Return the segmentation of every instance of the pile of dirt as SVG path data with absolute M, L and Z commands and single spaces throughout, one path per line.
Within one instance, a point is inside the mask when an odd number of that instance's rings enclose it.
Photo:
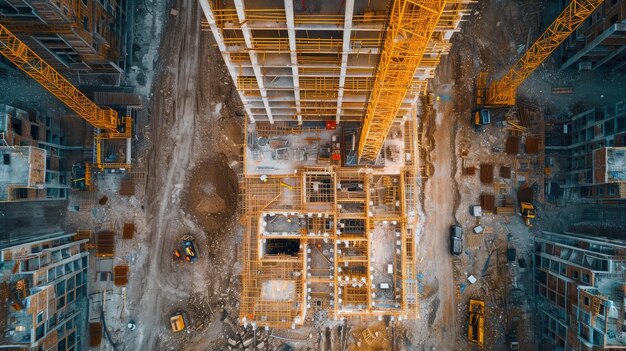
M 183 207 L 187 213 L 191 214 L 206 231 L 213 231 L 223 226 L 228 223 L 232 215 L 236 213 L 238 206 L 238 181 L 236 173 L 230 168 L 224 155 L 220 155 L 201 163 L 194 168 L 191 172 L 191 176 L 185 198 L 183 200 Z

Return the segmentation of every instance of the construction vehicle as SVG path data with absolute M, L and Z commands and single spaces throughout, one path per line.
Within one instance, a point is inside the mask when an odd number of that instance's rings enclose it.
M 469 341 L 477 344 L 480 348 L 484 348 L 484 324 L 485 304 L 483 300 L 479 300 L 469 299 L 469 312 L 468 335 L 468 339 Z
M 521 215 L 524 220 L 524 221 L 528 227 L 532 226 L 530 222 L 530 220 L 535 218 L 536 216 L 536 212 L 533 204 L 529 202 L 520 202 L 520 205 Z
M 186 327 L 185 319 L 184 317 L 184 313 L 179 311 L 173 314 L 170 318 L 170 323 L 172 331 L 176 333 L 177 332 L 183 331 Z
M 532 74 L 534 70 L 542 64 L 561 44 L 568 37 L 589 17 L 604 0 L 571 0 L 569 4 L 557 18 L 543 33 L 501 79 L 487 84 L 487 72 L 481 72 L 476 83 L 476 105 L 483 107 L 499 107 L 514 106 L 516 102 L 516 92 L 518 87 Z
M 175 249 L 173 251 L 173 256 L 174 260 L 178 260 L 182 259 L 182 255 L 180 251 L 181 250 Z
M 94 138 L 95 152 L 93 163 L 96 168 L 102 171 L 106 168 L 130 168 L 130 154 L 127 155 L 126 163 L 107 163 L 102 158 L 102 144 L 104 140 L 127 139 L 127 149 L 130 150 L 130 143 L 132 123 L 131 117 L 119 118 L 117 111 L 110 108 L 101 108 L 79 90 L 4 26 L 0 23 L 0 54 L 4 56 L 29 76 L 35 80 L 87 122 L 95 128 Z M 90 175 L 86 172 L 82 178 L 88 183 L 90 182 Z M 82 188 L 90 189 L 89 185 Z
M 196 261 L 197 259 L 197 252 L 195 248 L 193 236 L 189 235 L 185 235 L 182 239 L 183 243 L 183 248 L 185 256 L 185 261 L 192 263 Z
M 457 225 L 453 225 L 450 229 L 450 250 L 451 254 L 456 255 L 460 255 L 463 250 L 463 231 L 461 227 Z
M 280 184 L 280 186 L 290 190 L 294 190 L 294 186 L 281 181 Z
M 487 109 L 477 109 L 472 112 L 473 122 L 475 129 L 479 130 L 482 126 L 487 125 L 491 123 L 491 118 L 490 111 Z

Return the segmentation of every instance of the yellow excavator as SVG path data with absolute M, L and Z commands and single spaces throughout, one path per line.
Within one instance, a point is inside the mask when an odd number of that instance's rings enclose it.
M 485 305 L 484 301 L 471 299 L 469 301 L 469 314 L 468 337 L 469 341 L 477 344 L 480 348 L 484 348 L 484 323 Z

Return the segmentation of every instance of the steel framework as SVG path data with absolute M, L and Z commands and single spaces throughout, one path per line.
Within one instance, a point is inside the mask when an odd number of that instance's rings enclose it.
M 413 81 L 415 72 L 420 63 L 439 20 L 444 10 L 446 1 L 441 0 L 421 1 L 395 0 L 392 5 L 384 43 L 379 60 L 376 77 L 367 108 L 360 140 L 358 153 L 359 161 L 374 162 L 379 154 L 385 139 L 403 101 Z
M 477 105 L 494 107 L 515 105 L 516 99 L 516 90 L 531 73 L 568 37 L 573 33 L 598 6 L 602 4 L 605 0 L 572 0 L 558 17 L 544 32 L 506 74 L 503 78 L 488 85 L 486 73 L 481 73 L 478 79 L 476 101 Z
M 113 109 L 100 107 L 87 97 L 4 26 L 0 23 L 0 53 L 40 84 L 90 124 L 96 129 L 94 140 L 96 152 L 94 158 L 94 165 L 101 170 L 108 168 L 129 168 L 131 164 L 111 163 L 104 163 L 101 159 L 101 145 L 103 140 L 112 139 L 129 139 L 132 134 L 132 121 L 130 117 L 120 119 L 117 112 Z M 91 185 L 91 175 L 86 173 L 85 178 L 87 186 Z M 122 133 L 118 131 L 118 125 L 125 127 Z
M 402 169 L 393 170 L 333 167 L 310 167 L 290 171 L 285 174 L 268 175 L 263 179 L 247 173 L 240 184 L 242 207 L 242 222 L 246 227 L 243 243 L 243 263 L 240 319 L 244 324 L 253 323 L 258 327 L 291 328 L 301 324 L 317 309 L 325 309 L 332 318 L 378 316 L 414 319 L 419 318 L 419 296 L 415 230 L 417 223 L 417 162 L 411 158 Z M 295 285 L 292 298 L 283 300 L 271 300 L 263 297 L 264 285 L 273 281 L 288 282 Z M 296 240 L 302 249 L 295 255 L 268 254 L 264 248 L 268 240 Z M 303 133 L 301 128 L 291 129 L 265 123 L 255 123 L 256 135 L 273 136 Z M 413 155 L 417 152 L 416 123 L 410 119 L 404 123 L 403 134 L 407 136 L 405 153 Z M 287 229 L 269 228 L 275 217 L 280 217 L 297 226 Z M 386 261 L 375 259 L 375 250 L 387 250 L 391 255 Z M 384 293 L 380 284 L 384 278 L 392 288 L 388 293 Z M 387 232 L 391 239 L 382 242 L 381 232 Z M 387 263 L 395 268 L 389 274 Z M 246 154 L 251 150 L 245 146 Z

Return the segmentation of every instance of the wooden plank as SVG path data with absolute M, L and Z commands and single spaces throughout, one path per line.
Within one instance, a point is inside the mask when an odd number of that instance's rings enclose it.
M 494 172 L 494 168 L 493 164 L 485 164 L 481 163 L 480 166 L 480 177 L 481 183 L 484 183 L 489 184 L 493 183 Z
M 96 250 L 96 257 L 113 257 L 114 251 L 114 233 L 111 231 L 102 231 L 97 233 Z
M 484 213 L 493 213 L 495 209 L 495 196 L 494 194 L 482 193 L 480 196 L 480 201 L 481 207 Z
M 100 345 L 102 337 L 103 331 L 101 323 L 97 322 L 95 323 L 89 323 L 89 346 L 92 347 L 96 347 Z
M 118 266 L 114 266 L 114 285 L 120 287 L 118 286 L 123 286 L 127 285 L 128 281 L 128 275 L 129 269 L 128 265 L 122 265 Z
M 135 231 L 135 227 L 134 223 L 125 223 L 123 228 L 123 232 L 122 239 L 128 240 L 133 238 L 134 236 Z

